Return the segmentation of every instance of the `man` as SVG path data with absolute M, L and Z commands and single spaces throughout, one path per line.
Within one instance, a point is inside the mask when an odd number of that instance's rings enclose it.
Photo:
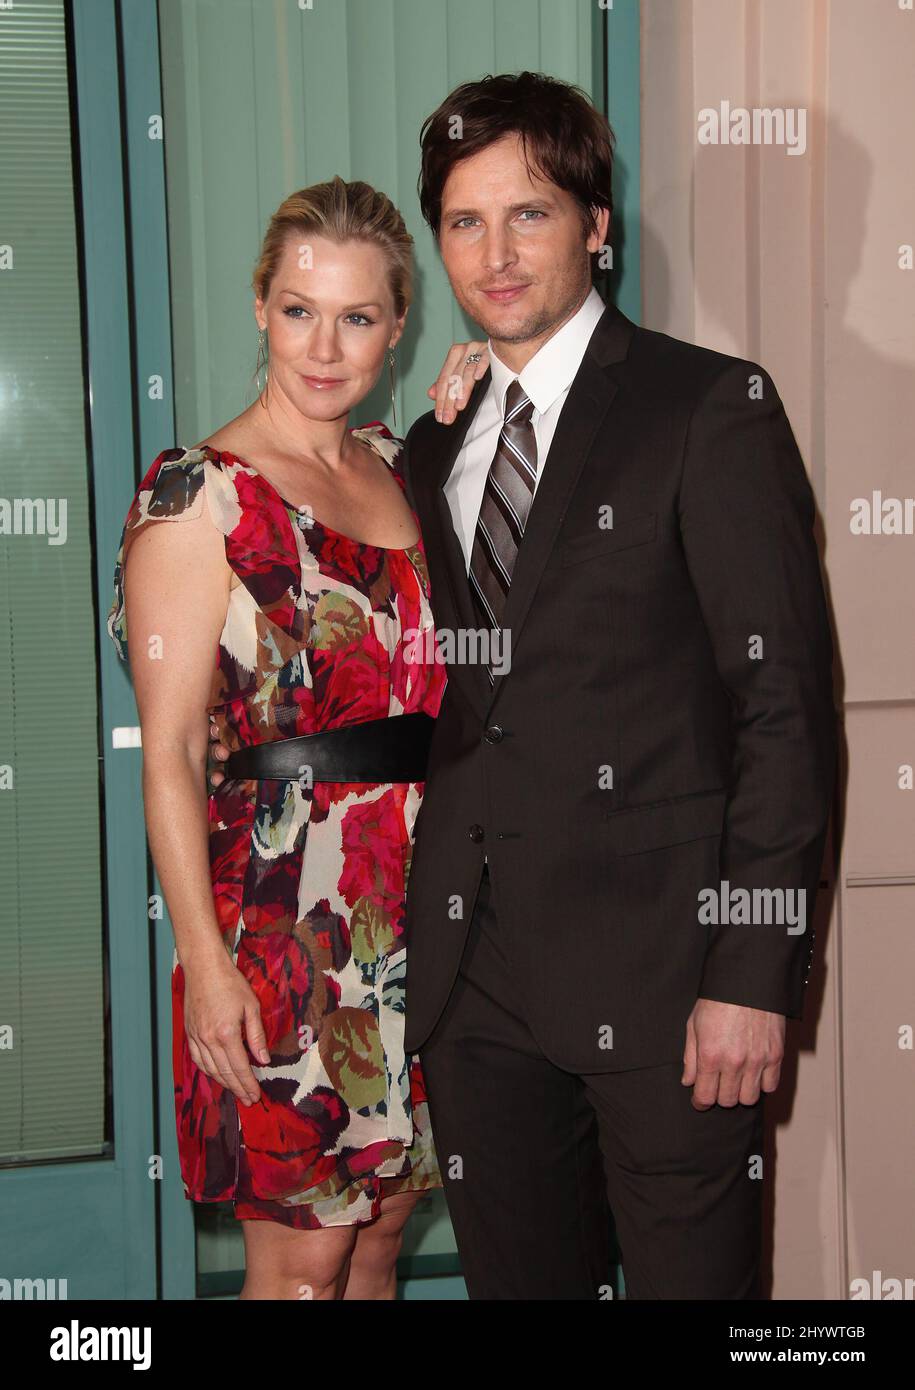
M 775 385 L 762 367 L 637 328 L 591 288 L 591 260 L 609 239 L 612 136 L 604 120 L 575 89 L 529 72 L 465 85 L 450 95 L 423 126 L 420 199 L 458 303 L 489 334 L 490 364 L 453 427 L 424 415 L 407 434 L 404 463 L 424 536 L 439 633 L 484 629 L 503 633 L 501 670 L 455 661 L 436 728 L 408 887 L 407 1050 L 421 1051 L 439 1160 L 471 1298 L 598 1298 L 607 1274 L 605 1190 L 615 1217 L 629 1298 L 758 1298 L 763 1094 L 777 1087 L 787 1017 L 799 1016 L 811 952 L 811 919 L 832 794 L 836 750 L 830 636 L 812 528 L 815 503 Z
M 471 1298 L 598 1298 L 605 1295 L 609 1265 L 607 1203 L 615 1216 L 628 1298 L 758 1298 L 764 1094 L 777 1088 L 787 1017 L 799 1017 L 811 954 L 811 920 L 832 794 L 835 760 L 832 649 L 812 527 L 815 502 L 773 380 L 760 366 L 638 328 L 592 289 L 591 264 L 609 237 L 613 138 L 605 120 L 575 88 L 534 73 L 464 84 L 423 125 L 420 199 L 458 303 L 488 333 L 490 368 L 476 383 L 457 424 L 427 413 L 409 431 L 402 455 L 428 558 L 437 629 L 454 656 L 432 746 L 409 879 L 406 1050 L 422 1054 L 437 1152 Z

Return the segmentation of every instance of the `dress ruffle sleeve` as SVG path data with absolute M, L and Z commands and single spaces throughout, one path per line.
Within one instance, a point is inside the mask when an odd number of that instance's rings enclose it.
M 363 439 L 376 447 L 387 463 L 393 465 L 403 447 L 404 440 L 392 434 L 385 424 L 380 421 L 374 421 L 362 427 L 356 428 L 351 431 L 354 437 Z
M 107 630 L 115 644 L 120 659 L 126 662 L 128 658 L 126 614 L 124 596 L 124 574 L 128 550 L 133 539 L 143 528 L 155 521 L 181 521 L 200 516 L 207 490 L 204 486 L 207 462 L 203 457 L 189 457 L 186 449 L 173 449 L 162 452 L 156 459 L 141 482 L 125 519 L 114 569 L 114 596 L 107 618 Z

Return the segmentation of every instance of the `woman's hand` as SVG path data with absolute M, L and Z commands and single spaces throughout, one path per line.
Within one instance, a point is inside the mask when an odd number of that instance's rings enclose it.
M 428 389 L 427 393 L 435 402 L 435 417 L 441 423 L 450 424 L 456 419 L 457 411 L 463 409 L 469 399 L 475 381 L 480 379 L 488 369 L 489 363 L 487 343 L 471 341 L 464 343 L 455 343 L 448 353 L 436 383 Z M 467 363 L 467 357 L 475 353 L 481 353 L 480 361 Z
M 211 955 L 183 965 L 185 980 L 184 1022 L 191 1056 L 196 1065 L 231 1091 L 246 1106 L 260 1100 L 260 1090 L 245 1049 L 244 1038 L 252 1055 L 265 1065 L 270 1061 L 260 1010 L 254 991 L 223 948 L 220 948 L 223 959 Z

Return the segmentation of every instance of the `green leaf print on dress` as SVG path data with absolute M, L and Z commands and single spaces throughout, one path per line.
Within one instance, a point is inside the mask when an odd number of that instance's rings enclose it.
M 387 1077 L 381 1040 L 376 1019 L 365 1009 L 344 1006 L 339 1008 L 324 1021 L 319 1042 L 320 1057 L 332 1085 L 348 1107 L 357 1110 L 377 1106 L 385 1100 L 387 1089 Z
M 369 618 L 361 606 L 337 591 L 331 591 L 322 595 L 315 606 L 312 617 L 312 626 L 308 641 L 311 647 L 327 651 L 332 651 L 360 643 L 368 635 L 370 624 Z

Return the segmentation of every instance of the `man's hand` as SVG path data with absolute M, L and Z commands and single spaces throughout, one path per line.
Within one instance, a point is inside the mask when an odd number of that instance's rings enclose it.
M 749 1105 L 759 1100 L 760 1091 L 773 1092 L 777 1088 L 784 1051 L 786 1021 L 783 1015 L 734 1004 L 699 998 L 687 1021 L 682 1084 L 694 1087 L 692 1105 L 701 1111 L 717 1104 L 728 1107 L 739 1103 Z
M 209 727 L 210 737 L 210 742 L 208 746 L 209 756 L 207 762 L 207 773 L 210 784 L 216 789 L 224 780 L 224 773 L 218 769 L 213 760 L 224 762 L 229 756 L 230 750 L 223 744 L 219 740 L 218 730 L 215 724 L 211 722 Z

